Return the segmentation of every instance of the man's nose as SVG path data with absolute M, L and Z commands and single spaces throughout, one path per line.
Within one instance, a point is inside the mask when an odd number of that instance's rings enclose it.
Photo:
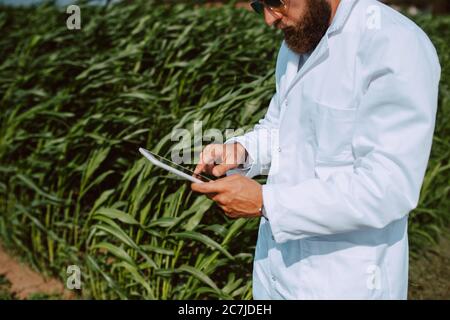
M 264 19 L 266 24 L 271 27 L 272 25 L 273 27 L 274 23 L 281 19 L 282 18 L 277 16 L 279 15 L 273 12 L 270 12 L 268 8 L 264 8 Z

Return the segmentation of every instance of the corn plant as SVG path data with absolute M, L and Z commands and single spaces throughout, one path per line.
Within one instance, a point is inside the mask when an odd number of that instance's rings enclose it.
M 194 133 L 194 121 L 202 121 L 204 129 L 251 128 L 264 114 L 275 88 L 274 75 L 275 59 L 282 35 L 264 26 L 259 17 L 230 5 L 219 8 L 198 7 L 191 4 L 169 4 L 143 0 L 100 7 L 81 4 L 83 19 L 82 31 L 70 31 L 66 29 L 64 9 L 50 4 L 29 8 L 0 7 L 0 76 L 0 239 L 39 270 L 65 278 L 67 265 L 78 264 L 83 272 L 83 296 L 92 298 L 153 299 L 190 299 L 194 298 L 251 299 L 251 266 L 259 220 L 229 220 L 209 198 L 191 193 L 188 184 L 150 165 L 136 150 L 141 146 L 168 157 L 174 145 L 170 135 L 173 128 L 184 128 Z M 411 215 L 410 231 L 414 250 L 435 241 L 448 219 L 449 97 L 448 16 L 436 19 L 424 15 L 418 22 L 427 28 L 439 50 L 444 73 L 441 88 L 440 107 L 432 158 L 423 189 L 419 207 Z

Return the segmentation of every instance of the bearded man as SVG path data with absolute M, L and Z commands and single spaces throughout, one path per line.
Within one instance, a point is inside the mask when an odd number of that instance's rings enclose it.
M 391 8 L 374 0 L 261 0 L 251 2 L 255 11 L 264 15 L 266 24 L 281 29 L 285 35 L 276 63 L 276 89 L 265 117 L 248 133 L 223 143 L 210 145 L 203 150 L 195 173 L 207 172 L 222 178 L 206 183 L 192 184 L 192 190 L 208 195 L 220 205 L 227 216 L 235 218 L 261 218 L 253 268 L 253 297 L 257 299 L 407 299 L 408 275 L 408 215 L 417 205 L 431 147 L 436 115 L 440 67 L 436 51 L 426 34 L 410 20 Z M 267 182 L 262 186 L 251 177 L 268 173 Z

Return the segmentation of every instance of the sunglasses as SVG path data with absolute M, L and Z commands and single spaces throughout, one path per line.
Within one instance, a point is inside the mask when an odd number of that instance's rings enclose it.
M 283 13 L 286 6 L 285 2 L 282 0 L 256 0 L 251 2 L 251 6 L 256 13 L 260 14 L 264 14 L 264 9 L 267 8 L 270 12 L 274 12 Z

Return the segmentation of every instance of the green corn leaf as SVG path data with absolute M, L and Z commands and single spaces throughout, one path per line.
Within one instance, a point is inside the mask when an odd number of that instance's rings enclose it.
M 105 242 L 101 242 L 101 243 L 96 244 L 91 247 L 93 249 L 102 249 L 106 250 L 117 257 L 118 258 L 125 261 L 131 265 L 135 265 L 135 263 L 128 253 L 120 247 L 118 247 L 110 243 Z
M 232 260 L 234 260 L 234 257 L 221 245 L 209 237 L 203 234 L 197 232 L 189 231 L 185 231 L 187 232 L 183 232 L 173 233 L 168 236 L 178 238 L 184 239 L 188 239 L 198 241 L 214 249 L 219 251 L 225 255 L 227 257 Z
M 21 174 L 17 174 L 16 176 L 24 185 L 33 190 L 38 194 L 50 200 L 57 202 L 64 202 L 64 200 L 57 197 L 45 191 L 41 188 L 40 188 L 29 178 Z
M 124 223 L 129 224 L 135 225 L 139 225 L 139 222 L 135 220 L 132 216 L 122 211 L 116 209 L 108 208 L 101 208 L 97 210 L 95 214 L 98 215 L 102 215 L 111 219 L 116 219 Z
M 180 272 L 181 273 L 185 272 L 190 274 L 192 275 L 214 290 L 218 295 L 222 295 L 222 292 L 212 280 L 205 274 L 199 270 L 191 266 L 187 265 L 183 265 L 176 269 L 176 272 Z

